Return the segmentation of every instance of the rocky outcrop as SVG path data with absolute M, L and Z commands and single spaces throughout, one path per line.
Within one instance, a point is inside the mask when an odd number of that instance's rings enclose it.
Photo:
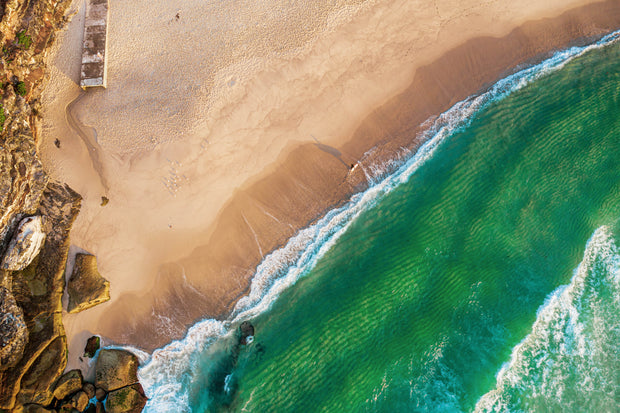
M 103 349 L 98 356 L 95 368 L 95 373 L 97 388 L 93 383 L 84 382 L 80 370 L 73 370 L 66 373 L 58 380 L 53 391 L 54 398 L 47 403 L 38 403 L 43 408 L 53 408 L 69 412 L 77 411 L 84 412 L 141 412 L 147 401 L 142 387 L 137 381 L 137 370 L 138 362 L 136 357 L 131 353 L 123 350 L 109 349 Z
M 93 358 L 100 347 L 100 337 L 98 336 L 91 336 L 87 341 L 87 343 L 84 350 L 84 356 L 88 358 Z
M 66 186 L 48 182 L 36 214 L 44 217 L 43 230 L 47 235 L 40 253 L 28 267 L 9 274 L 11 290 L 18 306 L 22 309 L 25 323 L 29 331 L 29 338 L 19 361 L 12 367 L 0 373 L 0 409 L 19 409 L 22 405 L 37 404 L 47 407 L 53 400 L 53 391 L 56 381 L 62 374 L 66 365 L 66 341 L 62 319 L 62 296 L 64 284 L 64 270 L 69 248 L 69 231 L 78 213 L 81 200 L 80 196 Z
M 62 323 L 62 309 L 61 300 L 64 283 L 63 273 L 68 251 L 68 233 L 80 207 L 80 196 L 66 187 L 49 181 L 37 156 L 37 127 L 40 122 L 37 99 L 44 72 L 44 57 L 55 30 L 65 23 L 64 13 L 71 0 L 50 1 L 46 0 L 23 1 L 19 0 L 1 1 L 0 40 L 3 49 L 0 55 L 0 248 L 1 266 L 6 269 L 2 274 L 2 285 L 17 305 L 2 309 L 5 331 L 0 332 L 3 342 L 13 342 L 9 366 L 0 372 L 0 410 L 17 411 L 47 411 L 43 406 L 48 406 L 53 400 L 53 386 L 66 367 L 66 340 Z M 21 325 L 21 315 L 28 331 L 28 339 L 21 350 L 23 340 L 16 340 L 16 325 Z
M 101 401 L 86 406 L 94 395 L 104 401 L 106 391 L 84 382 L 76 371 L 63 376 L 67 361 L 67 345 L 62 319 L 62 297 L 65 284 L 64 272 L 68 254 L 70 229 L 79 211 L 81 197 L 67 186 L 49 181 L 37 156 L 37 144 L 40 121 L 38 97 L 45 72 L 44 59 L 55 33 L 66 21 L 65 12 L 72 0 L 2 0 L 0 4 L 0 155 L 0 412 L 47 412 L 83 410 L 104 411 Z M 121 411 L 139 411 L 145 400 L 137 381 L 137 359 L 115 353 L 120 366 L 102 363 L 106 386 L 114 391 L 127 390 L 117 393 L 116 398 Z M 75 300 L 77 309 L 84 303 L 88 305 L 107 299 L 107 281 L 103 280 L 105 293 L 100 292 L 101 280 L 93 257 L 78 265 L 87 269 L 88 275 L 81 278 L 97 285 L 99 290 L 92 295 L 87 288 L 75 288 L 81 292 L 87 291 L 86 298 Z M 134 400 L 129 408 L 125 401 Z
M 21 358 L 28 339 L 28 331 L 24 319 L 22 310 L 17 305 L 12 293 L 7 287 L 0 286 L 0 371 L 3 371 L 14 366 Z
M 137 383 L 130 386 L 124 387 L 109 393 L 105 405 L 106 412 L 111 413 L 137 413 L 141 412 L 145 405 L 147 400 L 142 387 L 139 383 Z
M 50 1 L 46 0 L 9 0 L 0 2 L 0 41 L 2 48 L 0 54 L 0 265 L 8 270 L 1 272 L 3 295 L 1 314 L 0 340 L 4 343 L 3 368 L 0 372 L 0 410 L 44 411 L 41 405 L 48 405 L 53 399 L 51 389 L 66 366 L 66 342 L 61 316 L 61 302 L 64 266 L 68 247 L 68 233 L 79 208 L 79 196 L 66 187 L 50 183 L 37 156 L 37 126 L 40 121 L 37 98 L 44 73 L 44 59 L 55 30 L 65 23 L 64 13 L 71 0 Z M 27 328 L 28 341 L 23 342 L 22 319 Z M 48 234 L 44 241 L 42 234 Z
M 137 357 L 128 351 L 115 349 L 102 349 L 100 352 L 96 362 L 95 373 L 95 386 L 109 392 L 138 383 L 137 371 L 139 363 Z
M 0 268 L 12 271 L 18 271 L 23 269 L 29 265 L 39 253 L 45 239 L 45 234 L 42 230 L 42 221 L 40 216 L 34 216 L 25 218 L 21 221 L 15 234 L 10 242 L 1 264 Z
M 109 290 L 109 282 L 99 274 L 95 256 L 88 254 L 78 253 L 75 258 L 75 262 L 70 280 L 69 281 L 67 287 L 69 298 L 67 310 L 70 313 L 76 313 L 85 310 L 110 299 Z
M 243 322 L 242 322 L 239 328 L 239 344 L 244 345 L 249 344 L 253 341 L 254 331 L 254 327 L 250 322 L 246 321 L 245 321 Z
M 83 383 L 83 379 L 82 374 L 80 370 L 71 370 L 63 375 L 56 384 L 54 389 L 53 394 L 56 399 L 61 400 L 74 393 L 82 389 Z

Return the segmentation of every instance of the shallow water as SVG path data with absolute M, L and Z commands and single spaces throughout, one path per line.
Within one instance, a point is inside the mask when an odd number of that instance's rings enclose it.
M 620 211 L 620 48 L 618 43 L 585 53 L 558 70 L 526 85 L 519 78 L 473 107 L 457 106 L 460 123 L 451 115 L 439 120 L 428 145 L 390 178 L 377 180 L 377 185 L 291 241 L 294 246 L 274 254 L 258 270 L 252 295 L 239 304 L 230 322 L 205 321 L 191 330 L 187 338 L 155 353 L 139 373 L 150 398 L 148 411 L 190 410 L 195 411 L 388 411 L 612 411 L 620 402 L 620 327 L 618 229 Z M 254 341 L 233 357 L 236 321 L 250 318 L 257 329 Z M 550 65 L 536 69 L 527 79 L 534 79 Z

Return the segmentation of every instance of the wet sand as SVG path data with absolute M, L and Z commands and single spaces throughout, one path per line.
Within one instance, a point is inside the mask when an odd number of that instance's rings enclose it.
M 590 40 L 620 27 L 620 2 L 556 1 L 492 1 L 482 4 L 476 1 L 397 1 L 331 2 L 329 7 L 304 8 L 300 3 L 277 9 L 262 1 L 224 6 L 190 0 L 173 6 L 161 0 L 153 2 L 114 3 L 111 8 L 108 89 L 80 91 L 78 83 L 83 4 L 74 4 L 77 15 L 61 35 L 50 58 L 49 79 L 42 101 L 44 121 L 40 149 L 43 162 L 51 176 L 67 183 L 84 196 L 83 208 L 72 232 L 72 244 L 97 255 L 100 272 L 111 281 L 111 301 L 85 312 L 64 316 L 70 347 L 70 366 L 90 333 L 101 334 L 109 341 L 151 349 L 183 336 L 187 326 L 199 318 L 224 316 L 246 291 L 257 264 L 298 230 L 367 185 L 364 172 L 418 146 L 419 124 L 523 65 L 544 59 L 551 51 Z M 110 199 L 109 205 L 100 206 L 102 195 Z M 361 163 L 351 174 L 350 164 Z

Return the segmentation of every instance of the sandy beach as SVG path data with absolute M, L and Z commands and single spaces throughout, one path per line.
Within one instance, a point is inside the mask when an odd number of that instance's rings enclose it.
M 540 60 L 551 52 L 620 29 L 620 3 L 577 0 L 455 1 L 343 0 L 307 3 L 255 1 L 226 2 L 139 0 L 130 2 L 112 1 L 110 7 L 108 88 L 84 91 L 78 87 L 84 11 L 84 3 L 76 0 L 71 8 L 75 14 L 52 49 L 43 99 L 40 157 L 52 178 L 67 183 L 85 198 L 70 238 L 75 251 L 82 249 L 97 256 L 100 273 L 111 282 L 111 301 L 84 312 L 63 315 L 70 348 L 70 369 L 89 335 L 101 334 L 107 343 L 129 344 L 149 351 L 184 335 L 186 328 L 198 319 L 224 316 L 246 291 L 255 268 L 264 257 L 313 220 L 367 185 L 367 175 L 375 167 L 420 144 L 416 139 L 421 123 L 525 64 Z M 110 202 L 101 207 L 102 195 Z

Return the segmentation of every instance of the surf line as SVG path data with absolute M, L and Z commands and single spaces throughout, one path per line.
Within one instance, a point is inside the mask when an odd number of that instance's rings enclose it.
M 583 258 L 575 270 L 569 284 L 560 286 L 550 293 L 537 311 L 537 317 L 528 335 L 513 348 L 509 361 L 502 366 L 496 376 L 495 388 L 482 396 L 475 406 L 475 412 L 502 412 L 511 410 L 511 403 L 521 398 L 511 395 L 510 391 L 516 388 L 522 391 L 536 391 L 538 398 L 545 397 L 560 403 L 557 397 L 562 393 L 552 381 L 558 377 L 552 369 L 570 369 L 570 360 L 577 360 L 581 363 L 592 363 L 592 371 L 601 371 L 589 357 L 592 339 L 585 331 L 584 315 L 578 310 L 588 308 L 588 304 L 598 306 L 605 305 L 603 301 L 598 300 L 588 301 L 592 294 L 589 287 L 594 289 L 597 293 L 601 290 L 617 291 L 620 279 L 620 254 L 611 229 L 605 225 L 597 229 L 587 242 Z M 531 364 L 536 364 L 536 368 L 530 371 Z M 597 379 L 589 377 L 596 384 Z M 603 333 L 608 330 L 600 328 Z M 560 387 L 565 383 L 558 382 Z
M 406 182 L 435 152 L 450 136 L 470 125 L 475 116 L 494 102 L 499 101 L 543 76 L 563 68 L 567 63 L 589 51 L 606 46 L 620 40 L 620 30 L 603 37 L 591 45 L 577 46 L 557 52 L 551 57 L 536 65 L 526 68 L 498 81 L 484 93 L 472 96 L 458 103 L 437 117 L 424 123 L 425 130 L 419 136 L 424 143 L 392 173 L 375 181 L 369 180 L 371 186 L 363 192 L 353 195 L 345 205 L 329 211 L 314 224 L 301 230 L 289 240 L 285 246 L 267 255 L 257 268 L 251 283 L 249 294 L 239 300 L 228 318 L 223 321 L 208 319 L 201 321 L 190 327 L 186 336 L 154 351 L 139 370 L 140 380 L 149 399 L 145 412 L 192 411 L 189 402 L 189 390 L 194 371 L 199 368 L 200 355 L 218 339 L 234 333 L 237 325 L 242 321 L 249 320 L 267 311 L 282 292 L 308 273 L 361 213 L 371 208 L 393 189 Z

